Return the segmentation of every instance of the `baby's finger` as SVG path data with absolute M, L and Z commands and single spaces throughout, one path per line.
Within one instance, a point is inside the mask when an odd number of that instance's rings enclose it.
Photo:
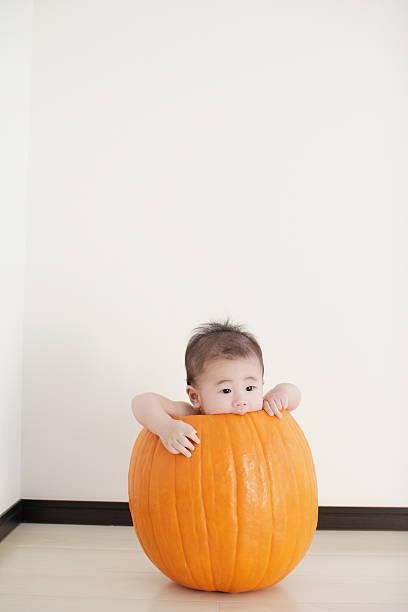
M 180 440 L 180 444 L 183 446 L 187 447 L 192 450 L 194 450 L 195 447 L 194 446 L 186 436 L 182 436 L 182 437 Z
M 176 450 L 174 446 L 170 444 L 168 444 L 164 447 L 171 453 L 174 454 L 178 454 L 179 452 L 180 451 Z
M 197 431 L 193 428 L 192 427 L 191 433 L 185 433 L 184 435 L 198 443 L 200 443 L 200 440 L 197 435 Z
M 277 405 L 277 404 L 273 398 L 271 401 L 272 408 L 274 412 L 274 413 L 277 417 L 282 418 L 282 416 Z
M 189 450 L 185 448 L 182 444 L 176 441 L 173 443 L 173 447 L 174 447 L 178 450 L 176 451 L 183 454 L 187 457 L 191 457 L 191 454 Z
M 263 404 L 263 408 L 270 416 L 274 416 L 274 414 L 269 404 L 268 400 L 264 400 Z

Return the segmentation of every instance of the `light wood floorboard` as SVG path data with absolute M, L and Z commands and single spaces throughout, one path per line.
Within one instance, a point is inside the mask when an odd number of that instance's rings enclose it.
M 186 588 L 172 582 L 153 565 L 142 550 L 132 527 L 68 525 L 22 523 L 0 543 L 0 612 L 95 612 L 164 612 L 268 612 L 273 610 L 283 612 L 408 612 L 408 532 L 388 531 L 317 531 L 311 546 L 303 560 L 288 576 L 275 586 L 258 591 L 236 594 L 200 591 Z

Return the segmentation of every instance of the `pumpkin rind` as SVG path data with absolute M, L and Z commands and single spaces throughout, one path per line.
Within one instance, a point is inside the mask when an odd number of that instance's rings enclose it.
M 263 410 L 242 415 L 224 414 L 175 417 L 194 426 L 201 443 L 196 445 L 190 457 L 169 453 L 162 444 L 159 437 L 144 428 L 139 434 L 133 447 L 128 474 L 129 503 L 133 524 L 140 543 L 150 560 L 168 577 L 178 583 L 194 589 L 234 593 L 265 588 L 282 580 L 301 560 L 311 544 L 317 526 L 318 508 L 316 473 L 310 448 L 300 426 L 288 411 L 282 411 L 282 420 L 269 415 Z

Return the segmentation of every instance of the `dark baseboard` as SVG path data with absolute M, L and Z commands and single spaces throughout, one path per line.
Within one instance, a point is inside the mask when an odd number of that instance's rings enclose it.
M 23 517 L 22 522 L 39 523 L 55 523 L 72 524 L 95 525 L 132 526 L 132 521 L 128 502 L 79 501 L 47 500 L 39 500 L 23 499 Z
M 23 521 L 23 501 L 21 500 L 16 503 L 0 516 L 0 542 L 15 528 Z
M 37 523 L 96 525 L 132 526 L 132 522 L 128 502 L 78 501 L 22 499 L 0 516 L 0 542 L 9 533 L 22 522 Z M 408 508 L 400 507 L 342 507 L 320 506 L 317 529 L 324 530 L 387 530 L 404 531 L 408 530 Z
M 408 531 L 408 508 L 404 507 L 341 507 L 319 506 L 318 524 L 316 529 L 331 530 L 367 530 L 380 531 L 384 530 L 401 531 Z

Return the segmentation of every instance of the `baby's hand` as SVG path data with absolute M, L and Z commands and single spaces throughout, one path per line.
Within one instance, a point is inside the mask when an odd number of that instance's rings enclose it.
M 289 403 L 289 399 L 287 394 L 283 392 L 275 391 L 277 392 L 268 392 L 265 396 L 263 400 L 263 409 L 271 416 L 275 415 L 282 419 L 281 410 L 287 409 Z
M 188 449 L 194 450 L 194 446 L 188 438 L 190 438 L 196 442 L 200 443 L 196 430 L 189 424 L 181 420 L 171 419 L 163 432 L 160 436 L 161 441 L 165 447 L 170 453 L 175 454 L 181 453 L 190 458 L 191 454 Z

